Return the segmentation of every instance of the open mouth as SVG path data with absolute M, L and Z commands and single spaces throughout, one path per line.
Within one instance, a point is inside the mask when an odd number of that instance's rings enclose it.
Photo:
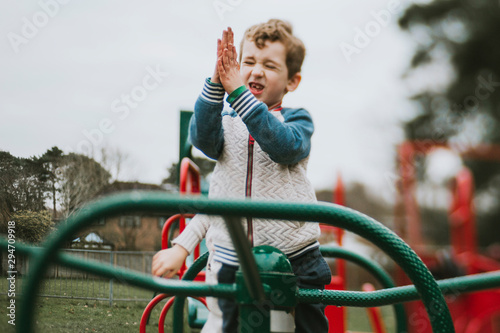
M 264 86 L 258 83 L 252 82 L 250 83 L 249 84 L 249 88 L 250 92 L 254 95 L 258 95 L 261 94 L 264 88 Z

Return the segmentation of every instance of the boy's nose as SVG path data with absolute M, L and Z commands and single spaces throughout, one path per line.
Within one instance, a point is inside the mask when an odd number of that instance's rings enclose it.
M 264 74 L 263 68 L 261 66 L 257 65 L 253 67 L 252 71 L 252 75 L 258 77 L 262 77 Z

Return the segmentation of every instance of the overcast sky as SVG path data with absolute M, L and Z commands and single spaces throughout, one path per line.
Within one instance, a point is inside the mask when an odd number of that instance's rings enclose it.
M 281 18 L 292 22 L 295 33 L 305 42 L 307 53 L 302 72 L 303 79 L 298 90 L 285 96 L 283 106 L 307 108 L 312 115 L 316 126 L 308 175 L 317 189 L 332 188 L 339 171 L 347 181 L 365 182 L 387 196 L 391 196 L 394 168 L 395 146 L 403 140 L 402 122 L 415 116 L 416 108 L 407 98 L 416 87 L 400 78 L 407 68 L 416 45 L 409 35 L 399 30 L 396 20 L 409 2 L 392 0 L 298 1 L 212 0 L 174 1 L 169 0 L 144 2 L 125 0 L 90 1 L 46 0 L 27 2 L 5 0 L 0 3 L 0 31 L 3 37 L 0 42 L 0 148 L 18 156 L 40 155 L 53 146 L 57 146 L 66 152 L 83 152 L 93 149 L 97 151 L 103 146 L 121 150 L 130 156 L 121 179 L 157 183 L 167 176 L 166 168 L 178 158 L 179 110 L 191 110 L 206 78 L 212 74 L 215 61 L 216 41 L 224 27 L 232 26 L 238 45 L 245 28 L 272 18 Z M 436 78 L 447 75 L 435 72 Z

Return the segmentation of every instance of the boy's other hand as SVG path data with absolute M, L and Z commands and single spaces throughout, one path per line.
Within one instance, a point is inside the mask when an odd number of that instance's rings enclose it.
M 217 40 L 217 60 L 221 57 L 223 54 L 223 50 L 228 47 L 229 43 L 234 44 L 234 34 L 231 28 L 229 26 L 227 30 L 223 30 L 222 36 L 222 40 L 220 39 Z M 218 68 L 218 61 L 217 61 L 216 62 L 214 73 L 212 77 L 211 76 L 211 81 L 214 83 L 220 83 L 220 78 Z
M 188 251 L 181 246 L 176 244 L 171 248 L 162 250 L 155 254 L 152 261 L 152 274 L 155 276 L 163 276 L 167 278 L 171 278 L 178 272 L 189 253 Z
M 218 58 L 218 66 L 219 76 L 222 84 L 227 93 L 230 94 L 236 89 L 244 84 L 240 74 L 240 68 L 239 64 L 237 60 L 237 55 L 236 48 L 232 42 L 223 50 L 222 56 Z

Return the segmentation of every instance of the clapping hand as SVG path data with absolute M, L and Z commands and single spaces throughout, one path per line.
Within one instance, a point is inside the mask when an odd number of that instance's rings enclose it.
M 240 68 L 239 64 L 237 60 L 237 55 L 236 48 L 234 45 L 234 35 L 231 29 L 232 28 L 228 28 L 227 35 L 227 45 L 222 40 L 221 47 L 222 53 L 218 58 L 217 65 L 219 77 L 220 81 L 229 95 L 232 92 L 236 89 L 244 84 L 240 74 Z M 223 31 L 223 36 L 227 32 Z
M 217 40 L 217 59 L 213 76 L 211 77 L 211 81 L 214 83 L 221 83 L 218 68 L 218 59 L 222 57 L 223 53 L 223 49 L 228 48 L 229 41 L 233 42 L 234 38 L 234 34 L 231 28 L 229 26 L 228 29 L 223 31 L 222 36 L 222 40 L 220 39 Z

